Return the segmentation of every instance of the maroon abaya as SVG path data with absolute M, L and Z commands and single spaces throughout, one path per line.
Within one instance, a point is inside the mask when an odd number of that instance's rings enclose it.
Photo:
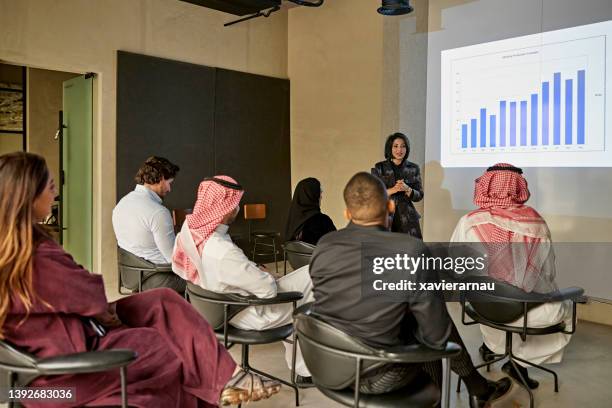
M 109 330 L 106 336 L 98 338 L 86 331 L 80 317 L 101 315 L 108 309 L 102 278 L 83 269 L 59 245 L 46 240 L 37 248 L 34 258 L 33 285 L 36 298 L 28 316 L 24 319 L 25 309 L 20 301 L 14 297 L 3 329 L 6 339 L 23 350 L 40 357 L 46 357 L 86 351 L 116 348 L 127 348 L 137 352 L 138 358 L 128 366 L 127 378 L 129 406 L 150 408 L 208 407 L 217 405 L 220 393 L 235 369 L 235 364 L 228 352 L 218 342 L 209 324 L 181 297 L 170 289 L 156 289 L 117 300 L 116 311 L 124 325 Z M 112 406 L 120 405 L 120 378 L 118 368 L 104 373 L 69 375 L 39 378 L 30 386 L 43 387 L 73 387 L 76 391 L 76 401 L 59 404 L 32 402 L 26 403 L 26 407 Z M 52 307 L 45 306 L 44 301 Z

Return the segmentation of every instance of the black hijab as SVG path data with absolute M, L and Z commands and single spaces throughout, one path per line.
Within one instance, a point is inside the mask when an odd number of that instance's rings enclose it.
M 305 222 L 311 217 L 321 213 L 320 207 L 321 187 L 320 182 L 315 178 L 310 177 L 302 180 L 296 186 L 289 212 L 284 239 L 287 241 L 292 240 L 295 235 L 301 230 Z

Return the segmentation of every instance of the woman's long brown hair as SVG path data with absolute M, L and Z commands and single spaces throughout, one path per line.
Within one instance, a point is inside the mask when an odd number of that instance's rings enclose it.
M 35 154 L 19 152 L 0 156 L 0 338 L 4 338 L 3 327 L 10 307 L 11 297 L 16 297 L 22 302 L 28 312 L 31 308 L 34 298 L 32 278 L 33 272 L 33 255 L 37 245 L 46 235 L 36 224 L 33 215 L 33 201 L 45 190 L 49 176 L 49 172 L 44 158 Z

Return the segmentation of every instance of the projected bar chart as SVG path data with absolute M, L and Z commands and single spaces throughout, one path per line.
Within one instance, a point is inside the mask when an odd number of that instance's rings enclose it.
M 612 90 L 612 21 L 593 24 L 441 51 L 441 60 L 440 152 L 443 165 L 452 167 L 469 166 L 488 166 L 497 161 L 508 161 L 525 166 L 612 166 L 612 103 L 606 101 Z
M 469 133 L 467 123 L 461 123 L 461 149 L 485 147 L 547 146 L 551 144 L 549 124 L 553 124 L 553 145 L 585 145 L 585 92 L 586 70 L 578 70 L 573 78 L 563 79 L 561 73 L 555 72 L 551 81 L 541 82 L 541 92 L 528 95 L 522 100 L 512 101 L 500 100 L 495 113 L 487 112 L 487 107 L 479 108 L 479 116 L 469 120 Z M 553 81 L 553 109 L 550 111 L 550 85 Z M 561 110 L 562 100 L 565 111 L 563 125 L 561 121 Z M 505 140 L 508 126 L 509 138 L 508 144 Z M 506 107 L 510 105 L 509 117 L 507 118 Z M 517 104 L 520 112 L 518 119 L 516 113 Z M 497 130 L 498 117 L 499 119 L 499 137 Z M 530 134 L 529 141 L 527 137 L 528 129 Z M 517 145 L 517 128 L 519 132 Z M 576 116 L 574 125 L 574 109 Z

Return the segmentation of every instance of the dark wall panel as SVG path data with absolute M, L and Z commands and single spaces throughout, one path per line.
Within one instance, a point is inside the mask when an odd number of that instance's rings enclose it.
M 215 160 L 217 173 L 232 175 L 246 188 L 242 203 L 265 203 L 267 207 L 268 217 L 265 221 L 253 221 L 253 228 L 283 231 L 291 197 L 289 127 L 289 80 L 279 79 L 218 69 L 216 78 L 217 84 L 215 118 Z M 233 230 L 245 230 L 242 211 L 241 212 Z
M 171 192 L 164 201 L 169 208 L 191 208 L 194 203 L 198 184 L 205 175 L 213 174 L 214 168 L 214 111 L 215 69 L 213 68 L 118 51 L 117 97 L 117 201 L 134 188 L 134 175 L 146 158 L 152 155 L 162 156 L 179 165 L 181 169 Z
M 164 202 L 170 208 L 193 208 L 198 184 L 203 177 L 224 174 L 235 177 L 246 189 L 242 203 L 266 203 L 269 217 L 264 221 L 253 222 L 253 228 L 283 231 L 291 195 L 290 187 L 289 81 L 280 79 L 190 64 L 119 51 L 118 55 L 117 126 L 117 201 L 135 187 L 133 178 L 140 164 L 150 155 L 158 155 L 166 157 L 180 166 L 181 170 L 171 192 Z M 232 233 L 245 232 L 247 227 L 241 210 L 237 221 L 232 227 Z

